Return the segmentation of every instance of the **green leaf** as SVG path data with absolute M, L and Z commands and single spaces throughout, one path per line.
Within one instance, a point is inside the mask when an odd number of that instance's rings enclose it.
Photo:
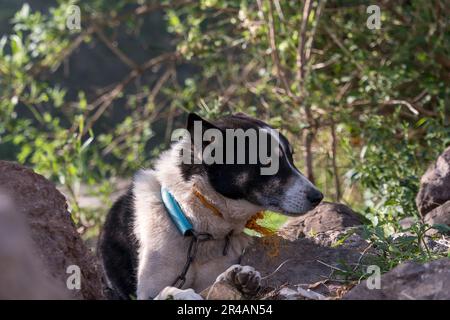
M 432 228 L 443 234 L 448 233 L 450 233 L 450 226 L 445 224 L 436 224 L 432 225 Z

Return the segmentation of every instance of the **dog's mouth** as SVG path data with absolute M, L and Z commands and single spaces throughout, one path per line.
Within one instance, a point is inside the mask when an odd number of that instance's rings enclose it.
M 277 212 L 283 215 L 291 217 L 296 217 L 301 216 L 311 211 L 320 205 L 321 201 L 320 203 L 314 204 L 309 203 L 306 205 L 300 210 L 294 210 L 296 211 L 291 210 L 287 210 L 282 208 L 275 208 L 269 209 Z

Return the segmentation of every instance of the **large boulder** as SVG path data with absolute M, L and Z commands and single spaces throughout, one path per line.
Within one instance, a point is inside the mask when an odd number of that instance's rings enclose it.
M 40 260 L 36 255 L 37 248 L 33 245 L 27 225 L 23 216 L 18 214 L 16 208 L 9 197 L 0 191 L 0 300 L 19 299 L 61 299 L 68 298 L 66 291 L 62 285 L 54 282 L 49 275 L 44 272 L 43 266 Z
M 282 236 L 292 240 L 302 237 L 315 237 L 317 234 L 334 231 L 342 231 L 349 227 L 361 225 L 361 221 L 358 215 L 350 208 L 342 204 L 337 203 L 323 202 L 314 209 L 299 217 L 291 218 L 281 227 L 279 232 Z
M 440 155 L 435 163 L 431 164 L 421 179 L 419 192 L 416 198 L 416 202 L 419 212 L 424 216 L 432 210 L 450 200 L 450 146 Z
M 338 289 L 338 287 L 333 287 L 328 284 L 322 286 L 318 283 L 325 282 L 338 278 L 338 276 L 333 274 L 344 266 L 340 263 L 344 261 L 348 265 L 357 265 L 362 261 L 361 256 L 361 252 L 351 249 L 337 247 L 335 248 L 322 246 L 307 238 L 300 238 L 293 241 L 277 236 L 256 238 L 254 242 L 245 252 L 241 260 L 241 265 L 248 265 L 252 266 L 262 274 L 262 284 L 264 288 L 268 288 L 277 289 L 285 285 L 306 285 L 306 286 L 318 284 L 318 292 L 327 296 L 332 296 L 336 293 L 331 288 Z
M 0 185 L 4 197 L 10 199 L 17 209 L 14 213 L 19 216 L 18 220 L 23 219 L 27 231 L 22 231 L 22 234 L 29 233 L 30 245 L 17 243 L 23 237 L 6 237 L 12 240 L 7 245 L 3 243 L 3 251 L 15 247 L 20 248 L 29 247 L 32 252 L 35 261 L 35 265 L 23 265 L 15 270 L 17 278 L 26 277 L 24 270 L 28 268 L 35 269 L 37 265 L 42 265 L 42 271 L 45 275 L 48 287 L 64 288 L 60 298 L 87 299 L 103 299 L 103 294 L 100 269 L 93 254 L 87 249 L 78 233 L 67 209 L 66 199 L 55 187 L 51 182 L 29 169 L 15 163 L 0 161 Z M 81 289 L 69 289 L 66 284 L 68 279 L 73 273 L 77 266 L 81 272 Z M 27 264 L 31 259 L 23 259 L 22 264 Z M 29 298 L 25 291 L 22 298 Z M 20 299 L 20 291 L 14 297 Z M 0 288 L 4 287 L 5 283 L 0 283 Z
M 313 210 L 299 217 L 291 218 L 279 229 L 278 234 L 287 239 L 292 240 L 299 238 L 308 238 L 318 245 L 332 247 L 338 245 L 345 248 L 359 250 L 363 249 L 367 247 L 367 241 L 362 238 L 360 225 L 362 224 L 360 217 L 351 209 L 343 204 L 324 202 Z
M 360 218 L 354 211 L 342 204 L 324 202 L 313 210 L 299 217 L 289 219 L 280 229 L 277 235 L 269 237 L 256 238 L 254 242 L 245 252 L 241 260 L 241 264 L 252 266 L 262 274 L 262 285 L 264 289 L 264 299 L 311 299 L 338 298 L 346 288 L 345 283 L 338 280 L 349 266 L 358 270 L 373 257 L 373 253 L 370 249 L 369 245 L 359 234 Z
M 422 264 L 411 262 L 407 262 L 400 265 L 388 272 L 382 275 L 380 279 L 380 289 L 373 288 L 369 289 L 367 285 L 367 281 L 362 282 L 344 295 L 344 299 L 353 300 L 450 300 L 450 259 L 445 258 Z

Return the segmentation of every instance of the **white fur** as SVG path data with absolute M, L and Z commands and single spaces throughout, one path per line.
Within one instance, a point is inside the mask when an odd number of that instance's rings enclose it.
M 291 179 L 291 181 L 287 185 L 282 202 L 282 209 L 289 213 L 296 212 L 305 212 L 312 208 L 311 207 L 308 200 L 306 194 L 308 188 L 315 188 L 312 183 L 299 173 Z
M 179 203 L 183 211 L 192 223 L 196 231 L 210 233 L 215 239 L 200 244 L 196 258 L 187 275 L 187 280 L 183 288 L 192 288 L 198 292 L 209 286 L 221 272 L 237 262 L 244 248 L 249 244 L 250 238 L 242 233 L 248 219 L 262 208 L 243 200 L 233 200 L 226 198 L 214 191 L 205 177 L 196 176 L 187 182 L 183 180 L 178 164 L 180 160 L 180 149 L 188 142 L 184 140 L 176 144 L 172 148 L 161 155 L 155 166 L 155 170 L 141 170 L 135 175 L 133 191 L 135 199 L 134 233 L 139 244 L 137 282 L 137 299 L 147 299 L 155 296 L 164 288 L 170 285 L 181 272 L 185 263 L 190 237 L 182 237 L 170 219 L 161 200 L 160 191 L 161 184 L 167 188 Z M 221 211 L 223 218 L 216 216 L 198 200 L 192 192 L 194 185 L 211 203 Z M 225 243 L 225 236 L 233 231 L 230 241 L 228 253 L 225 257 L 222 254 Z

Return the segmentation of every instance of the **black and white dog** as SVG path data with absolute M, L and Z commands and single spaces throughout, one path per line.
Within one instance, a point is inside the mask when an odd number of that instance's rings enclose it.
M 108 284 L 118 298 L 128 299 L 135 296 L 139 299 L 164 298 L 170 295 L 183 299 L 200 298 L 193 290 L 199 292 L 213 283 L 217 279 L 227 279 L 234 282 L 243 292 L 256 291 L 260 281 L 259 273 L 252 268 L 236 265 L 243 251 L 252 239 L 242 232 L 248 220 L 261 210 L 271 210 L 290 216 L 303 214 L 318 205 L 323 197 L 322 193 L 300 173 L 293 163 L 293 149 L 285 137 L 265 123 L 243 114 L 227 116 L 213 122 L 207 121 L 194 114 L 189 114 L 186 135 L 161 155 L 155 164 L 154 170 L 141 170 L 135 175 L 132 186 L 127 193 L 117 200 L 108 215 L 99 240 L 99 250 Z M 188 267 L 181 288 L 193 288 L 188 290 L 180 290 L 170 287 L 185 269 L 187 253 L 192 242 L 191 237 L 182 234 L 172 219 L 161 196 L 161 187 L 169 191 L 196 232 L 210 235 L 209 240 L 198 243 L 196 255 Z M 268 159 L 253 156 L 260 153 L 264 146 L 268 146 L 272 154 Z M 217 161 L 205 161 L 204 153 L 214 143 L 217 148 L 209 155 Z M 198 132 L 196 124 L 200 124 L 200 133 L 204 139 L 198 144 L 193 143 Z M 250 130 L 266 134 L 269 138 L 263 139 L 259 134 L 253 142 Z M 247 142 L 239 146 L 235 143 L 239 135 Z M 265 169 L 271 173 L 262 175 Z

